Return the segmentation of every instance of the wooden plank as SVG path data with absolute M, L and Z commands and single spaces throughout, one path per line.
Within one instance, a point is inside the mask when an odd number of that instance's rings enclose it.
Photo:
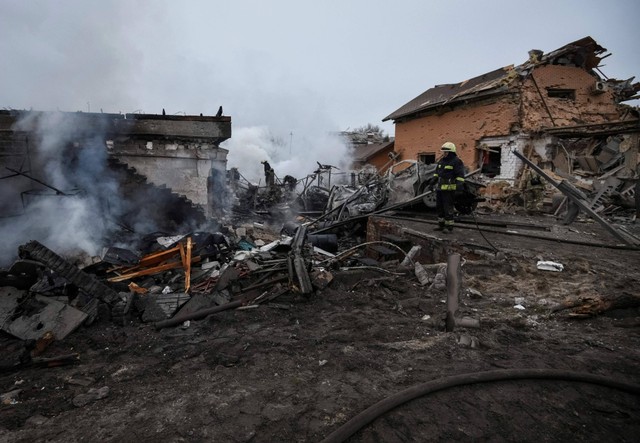
M 181 261 L 175 261 L 167 263 L 158 266 L 142 270 L 135 272 L 114 277 L 107 279 L 107 281 L 112 282 L 119 282 L 142 276 L 151 275 L 155 274 L 169 270 L 183 267 Z M 199 257 L 194 257 L 191 261 L 191 263 L 195 263 L 200 261 L 201 257 L 197 256 Z
M 190 288 L 191 266 L 192 244 L 192 238 L 188 236 L 186 244 L 186 259 L 184 263 L 185 277 L 185 293 L 188 293 Z
M 161 264 L 166 261 L 172 258 L 176 255 L 179 250 L 179 246 L 177 246 L 168 250 L 156 252 L 145 256 L 141 258 L 140 262 L 136 266 L 128 267 L 118 267 L 112 268 L 107 272 L 119 272 L 122 274 L 127 274 L 139 271 L 149 267 Z
M 170 262 L 165 264 L 150 268 L 114 277 L 107 279 L 107 281 L 112 282 L 119 282 L 146 275 L 151 275 L 165 271 L 182 267 L 182 262 Z
M 141 260 L 138 266 L 141 267 L 147 267 L 158 264 L 176 255 L 179 251 L 179 246 L 175 247 L 167 250 L 149 254 L 141 258 Z

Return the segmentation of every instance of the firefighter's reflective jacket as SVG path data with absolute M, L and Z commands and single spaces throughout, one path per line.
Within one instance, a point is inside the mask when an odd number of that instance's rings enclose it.
M 462 185 L 465 181 L 464 176 L 464 167 L 463 162 L 459 159 L 455 153 L 450 153 L 443 157 L 437 164 L 434 176 L 438 181 L 437 189 L 444 191 L 456 191 L 458 184 Z

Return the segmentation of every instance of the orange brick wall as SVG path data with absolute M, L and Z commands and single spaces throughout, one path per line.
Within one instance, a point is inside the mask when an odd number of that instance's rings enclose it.
M 417 160 L 420 152 L 439 152 L 441 146 L 445 141 L 450 141 L 456 144 L 458 155 L 469 169 L 473 169 L 477 159 L 476 141 L 484 137 L 509 135 L 511 126 L 518 121 L 518 106 L 514 98 L 505 95 L 496 103 L 460 106 L 449 112 L 436 115 L 431 115 L 401 123 L 395 123 L 395 151 L 400 154 L 402 160 Z
M 389 158 L 388 153 L 394 150 L 392 145 L 384 149 L 377 153 L 368 160 L 367 163 L 375 166 L 378 171 L 382 173 L 388 168 L 389 164 Z M 384 168 L 386 164 L 387 168 Z
M 522 86 L 523 131 L 534 132 L 544 127 L 554 127 L 552 121 L 544 105 L 548 107 L 556 126 L 569 126 L 593 123 L 600 123 L 619 119 L 619 114 L 611 92 L 609 91 L 597 94 L 592 92 L 597 80 L 587 72 L 580 68 L 556 65 L 545 65 L 535 69 L 533 76 L 544 99 L 543 101 L 534 83 L 533 79 L 527 78 Z M 575 89 L 575 100 L 548 97 L 546 88 L 569 89 Z

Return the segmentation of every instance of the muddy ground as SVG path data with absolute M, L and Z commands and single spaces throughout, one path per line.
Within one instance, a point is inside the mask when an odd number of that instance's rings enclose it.
M 503 252 L 502 258 L 466 257 L 461 313 L 481 320 L 481 328 L 444 332 L 445 293 L 423 288 L 414 276 L 393 276 L 373 271 L 341 272 L 330 286 L 308 298 L 288 295 L 260 308 L 224 312 L 181 328 L 156 331 L 151 325 L 133 322 L 125 327 L 102 323 L 79 329 L 63 341 L 52 344 L 44 357 L 79 352 L 80 364 L 50 369 L 27 369 L 0 375 L 0 393 L 22 389 L 14 401 L 0 406 L 0 441 L 23 442 L 129 441 L 318 442 L 349 419 L 381 399 L 412 386 L 450 375 L 509 368 L 543 368 L 579 371 L 640 384 L 640 311 L 636 308 L 618 310 L 584 320 L 567 319 L 567 311 L 551 313 L 552 306 L 568 297 L 627 294 L 640 291 L 640 252 L 579 246 L 488 233 L 487 238 Z M 640 430 L 640 396 L 605 387 L 562 381 L 508 381 L 453 388 L 414 400 L 388 412 L 357 433 L 349 441 L 375 442 L 482 441 L 637 441 Z M 591 224 L 574 225 L 592 239 L 611 242 L 611 238 Z M 563 273 L 535 269 L 538 258 L 564 263 Z M 451 241 L 470 237 L 471 233 L 461 230 L 450 235 Z M 10 347 L 16 340 L 2 335 L 1 346 Z M 515 308 L 517 297 L 524 297 L 523 310 Z M 104 398 L 88 395 L 99 389 Z

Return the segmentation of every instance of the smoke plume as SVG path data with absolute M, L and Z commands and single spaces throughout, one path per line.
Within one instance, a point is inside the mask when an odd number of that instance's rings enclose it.
M 322 164 L 329 164 L 336 167 L 343 172 L 349 169 L 352 160 L 350 149 L 344 140 L 338 134 L 319 131 L 311 131 L 301 135 L 293 133 L 276 133 L 265 126 L 255 126 L 237 129 L 230 140 L 224 142 L 221 146 L 229 150 L 228 159 L 228 168 L 237 167 L 242 175 L 248 180 L 254 183 L 264 182 L 264 175 L 261 161 L 268 161 L 279 178 L 289 175 L 300 179 L 318 169 L 318 162 Z
M 118 184 L 108 172 L 103 122 L 98 119 L 89 124 L 78 115 L 59 112 L 43 113 L 30 112 L 23 115 L 14 126 L 14 132 L 31 134 L 28 143 L 13 163 L 15 169 L 25 173 L 40 182 L 21 176 L 7 178 L 1 183 L 3 191 L 0 195 L 0 206 L 20 210 L 11 217 L 0 218 L 0 235 L 3 239 L 0 248 L 0 265 L 5 266 L 15 258 L 18 245 L 31 240 L 37 240 L 56 251 L 65 254 L 80 250 L 96 256 L 102 246 L 110 211 L 118 211 Z

